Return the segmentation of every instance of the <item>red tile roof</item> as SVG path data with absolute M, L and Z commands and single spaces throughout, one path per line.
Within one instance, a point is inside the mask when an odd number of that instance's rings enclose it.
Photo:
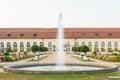
M 19 38 L 20 39 L 33 39 L 31 38 L 40 39 L 55 39 L 57 34 L 57 28 L 0 28 L 0 39 L 7 39 L 5 38 L 11 39 L 15 38 L 15 39 Z M 120 38 L 120 28 L 66 28 L 64 29 L 65 37 L 66 39 L 70 39 L 83 38 Z M 10 36 L 8 35 L 9 33 L 10 35 Z M 21 35 L 22 34 L 24 35 Z

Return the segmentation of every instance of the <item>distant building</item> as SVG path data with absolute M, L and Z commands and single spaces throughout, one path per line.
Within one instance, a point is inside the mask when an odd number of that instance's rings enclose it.
M 56 42 L 57 28 L 0 28 L 0 52 L 3 52 L 5 48 L 10 48 L 8 47 L 17 48 L 19 52 L 20 50 L 20 48 L 23 47 L 25 51 L 33 45 L 38 44 L 36 45 L 44 46 L 48 47 L 48 52 L 51 52 L 49 53 L 56 51 L 56 47 L 55 47 L 57 43 Z M 87 45 L 94 51 L 95 48 L 99 48 L 100 52 L 102 47 L 103 48 L 107 51 L 110 49 L 116 50 L 120 50 L 120 28 L 65 28 L 64 31 L 64 38 L 65 36 L 64 43 L 64 50 L 67 52 L 71 52 L 71 48 L 74 46 Z

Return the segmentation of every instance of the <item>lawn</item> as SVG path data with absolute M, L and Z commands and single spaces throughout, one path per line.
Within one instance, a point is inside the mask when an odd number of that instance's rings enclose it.
M 109 79 L 108 76 L 120 76 L 120 72 L 113 72 L 115 73 L 110 73 L 96 74 L 73 74 L 59 75 L 48 74 L 48 75 L 34 74 L 21 74 L 7 73 L 0 73 L 0 80 L 120 80 L 120 79 Z

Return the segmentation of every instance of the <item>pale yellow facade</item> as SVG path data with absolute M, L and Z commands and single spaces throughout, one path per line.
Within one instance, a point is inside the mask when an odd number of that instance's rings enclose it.
M 108 46 L 108 42 L 111 42 L 111 48 L 114 49 L 115 47 L 115 42 L 117 42 L 117 46 L 119 51 L 120 49 L 120 38 L 95 38 L 97 39 L 93 38 L 94 39 L 90 38 L 92 39 L 64 39 L 64 43 L 70 42 L 68 43 L 70 43 L 70 51 L 67 52 L 73 52 L 71 50 L 74 45 L 75 42 L 78 42 L 80 47 L 81 44 L 82 46 L 82 42 L 85 42 L 85 46 L 86 44 L 87 46 L 90 41 L 92 44 L 92 51 L 93 51 L 95 46 L 94 46 L 96 41 L 97 43 L 98 41 L 98 46 L 99 50 L 101 47 L 101 43 L 104 42 L 105 44 L 105 48 L 107 52 Z M 27 42 L 30 42 L 31 47 L 35 41 L 37 44 L 38 45 L 40 45 L 40 42 L 43 42 L 44 44 L 44 46 L 48 47 L 48 43 L 51 42 L 52 44 L 52 51 L 49 52 L 53 52 L 53 45 L 57 45 L 56 39 L 0 39 L 0 42 L 3 42 L 4 44 L 4 48 L 7 48 L 7 42 L 10 42 L 11 46 L 12 47 L 13 47 L 13 43 L 16 42 L 17 43 L 18 53 L 20 50 L 20 42 L 23 42 L 24 44 L 24 51 L 26 51 L 26 46 L 27 48 L 26 44 L 27 46 Z

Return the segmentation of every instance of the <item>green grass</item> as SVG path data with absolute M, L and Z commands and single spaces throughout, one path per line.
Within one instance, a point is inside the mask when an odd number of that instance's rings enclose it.
M 48 75 L 34 74 L 21 74 L 7 73 L 0 73 L 0 80 L 120 80 L 120 79 L 109 79 L 108 76 L 120 76 L 120 72 L 113 72 L 115 73 L 110 73 L 96 74 L 72 74 L 58 75 L 48 74 Z
M 4 65 L 0 65 L 0 68 L 3 68 Z

